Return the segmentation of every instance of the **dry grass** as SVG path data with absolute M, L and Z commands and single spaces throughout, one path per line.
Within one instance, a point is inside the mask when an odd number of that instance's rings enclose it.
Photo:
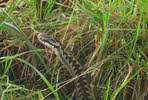
M 142 100 L 147 93 L 148 79 L 148 32 L 147 20 L 148 10 L 146 3 L 146 1 L 137 0 L 115 1 L 108 1 L 99 0 L 96 2 L 93 0 L 81 0 L 81 3 L 76 0 L 66 0 L 62 3 L 61 0 L 54 2 L 54 0 L 41 7 L 39 3 L 34 0 L 29 2 L 21 0 L 20 1 L 10 0 L 5 8 L 5 11 L 0 12 L 0 67 L 0 77 L 1 81 L 0 86 L 0 90 L 1 100 L 11 99 L 22 100 L 49 98 L 56 98 L 52 93 L 55 90 L 60 98 L 64 100 L 68 98 L 72 93 L 74 89 L 72 83 L 66 85 L 66 82 L 69 82 L 71 78 L 64 66 L 52 51 L 40 44 L 37 38 L 38 33 L 43 32 L 56 37 L 60 40 L 63 46 L 68 53 L 73 55 L 84 67 L 84 69 L 89 69 L 91 77 L 89 80 L 91 85 L 93 85 L 92 89 L 92 93 L 96 99 L 105 100 L 111 99 L 118 100 L 124 100 L 128 99 L 133 100 Z M 15 29 L 4 23 L 5 21 L 17 27 Z M 54 88 L 55 89 L 51 92 L 50 88 Z

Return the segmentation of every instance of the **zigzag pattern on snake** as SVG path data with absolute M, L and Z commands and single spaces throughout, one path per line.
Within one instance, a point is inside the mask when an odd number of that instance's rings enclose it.
M 38 36 L 39 41 L 46 46 L 52 49 L 55 53 L 60 59 L 64 65 L 65 65 L 69 72 L 72 76 L 73 77 L 79 76 L 80 75 L 84 72 L 81 65 L 71 56 L 65 52 L 60 42 L 57 38 L 50 36 L 44 33 L 40 33 Z M 71 100 L 94 100 L 91 97 L 90 93 L 89 95 L 89 86 L 87 80 L 87 76 L 85 75 L 83 75 L 81 76 L 74 81 L 76 88 L 76 95 L 75 93 L 74 97 L 71 98 Z

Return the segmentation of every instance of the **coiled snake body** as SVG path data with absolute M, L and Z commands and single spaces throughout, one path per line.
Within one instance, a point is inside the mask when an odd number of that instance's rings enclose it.
M 38 36 L 39 41 L 46 46 L 52 49 L 55 53 L 60 59 L 62 62 L 66 67 L 71 74 L 72 76 L 73 77 L 81 75 L 83 72 L 83 70 L 80 64 L 71 56 L 66 53 L 63 48 L 59 40 L 54 37 L 48 35 L 44 33 L 40 33 Z M 90 95 L 89 92 L 88 86 L 89 88 L 89 86 L 87 82 L 87 77 L 88 76 L 84 75 L 80 77 L 75 80 L 76 92 L 75 97 L 74 97 L 73 96 L 71 100 L 75 100 L 73 98 L 77 98 L 75 99 L 77 100 L 93 100 Z

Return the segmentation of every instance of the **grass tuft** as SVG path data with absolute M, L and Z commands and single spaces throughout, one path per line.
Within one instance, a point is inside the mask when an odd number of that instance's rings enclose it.
M 40 100 L 49 99 L 68 100 L 75 89 L 73 83 L 74 78 L 72 78 L 60 60 L 55 55 L 52 51 L 42 45 L 37 39 L 37 35 L 44 32 L 58 38 L 61 42 L 65 51 L 74 56 L 91 76 L 89 80 L 91 85 L 93 86 L 90 92 L 93 96 L 94 100 L 124 100 L 128 99 L 133 100 L 142 100 L 148 93 L 147 83 L 148 77 L 148 29 L 147 21 L 148 19 L 148 8 L 146 0 L 69 0 L 30 0 L 32 1 L 24 0 L 9 0 L 3 8 L 0 3 L 0 77 L 0 94 L 1 100 L 7 100 L 11 99 L 24 100 L 28 99 L 33 100 L 39 99 Z

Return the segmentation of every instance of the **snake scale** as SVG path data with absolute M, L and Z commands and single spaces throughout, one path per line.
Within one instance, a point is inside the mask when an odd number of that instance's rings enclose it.
M 65 52 L 60 42 L 57 38 L 50 36 L 44 33 L 40 33 L 38 36 L 38 40 L 44 45 L 53 50 L 58 57 L 60 58 L 61 62 L 65 65 L 69 72 L 72 76 L 73 77 L 79 76 L 80 75 L 84 72 L 81 65 L 71 56 Z M 89 86 L 87 80 L 87 76 L 85 75 L 83 75 L 81 76 L 74 81 L 76 88 L 76 92 L 73 97 L 72 96 L 70 100 L 94 100 L 91 97 L 90 93 L 89 95 Z

